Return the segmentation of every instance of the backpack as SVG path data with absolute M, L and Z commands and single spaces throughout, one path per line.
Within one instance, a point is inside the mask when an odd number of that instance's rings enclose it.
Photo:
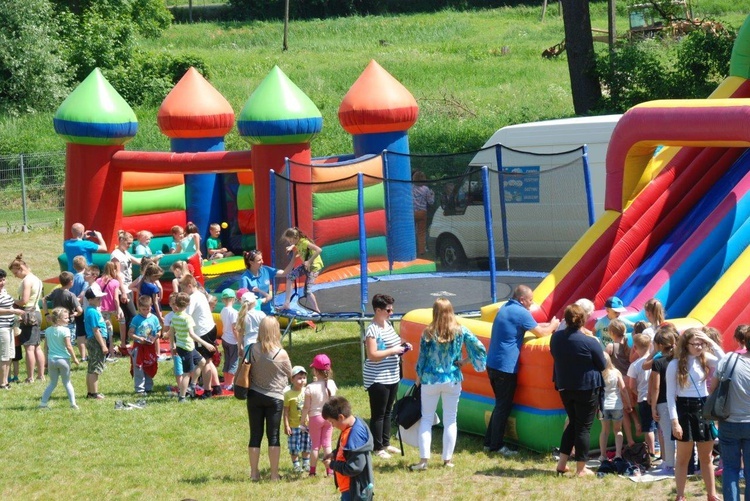
M 651 457 L 645 443 L 636 443 L 632 446 L 627 446 L 623 448 L 622 454 L 622 458 L 635 465 L 648 469 L 651 465 Z
M 612 460 L 608 460 L 602 461 L 598 469 L 597 468 L 597 473 L 610 474 L 629 475 L 633 467 L 629 462 L 619 457 L 617 457 Z

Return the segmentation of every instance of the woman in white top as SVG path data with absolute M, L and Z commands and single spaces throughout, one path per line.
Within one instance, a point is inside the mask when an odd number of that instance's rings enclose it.
M 128 232 L 121 230 L 118 233 L 118 243 L 117 247 L 110 255 L 110 260 L 117 265 L 118 279 L 120 287 L 119 298 L 119 303 L 125 318 L 125 329 L 120 329 L 121 339 L 121 346 L 125 346 L 128 340 L 123 337 L 123 333 L 127 333 L 131 322 L 136 314 L 136 310 L 133 300 L 133 293 L 129 288 L 133 280 L 132 273 L 132 264 L 141 265 L 141 259 L 130 254 L 129 249 L 133 243 L 133 236 Z
M 711 432 L 711 422 L 702 418 L 702 408 L 708 393 L 707 382 L 711 373 L 716 367 L 718 359 L 724 355 L 722 349 L 699 329 L 690 327 L 678 339 L 676 347 L 676 356 L 669 364 L 666 371 L 667 401 L 673 436 L 677 442 L 675 470 L 677 501 L 686 500 L 684 494 L 689 462 L 694 442 L 697 446 L 701 470 L 709 501 L 717 500 L 713 465 L 711 457 L 714 438 Z M 707 352 L 710 346 L 719 358 Z
M 9 269 L 16 278 L 21 280 L 16 306 L 36 316 L 36 325 L 21 326 L 21 341 L 26 351 L 26 363 L 28 376 L 25 383 L 34 383 L 34 372 L 36 367 L 38 379 L 44 381 L 45 356 L 41 346 L 41 312 L 39 306 L 39 301 L 43 293 L 42 289 L 43 285 L 41 280 L 32 273 L 20 253 L 9 265 Z

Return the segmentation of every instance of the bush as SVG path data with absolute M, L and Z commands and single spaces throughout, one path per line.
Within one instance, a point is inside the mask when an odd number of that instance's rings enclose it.
M 734 30 L 709 22 L 691 32 L 680 40 L 660 39 L 633 40 L 620 45 L 612 52 L 597 56 L 597 73 L 604 92 L 599 112 L 623 112 L 641 102 L 658 99 L 675 99 L 706 98 L 728 74 L 732 48 L 737 34 Z
M 65 63 L 61 53 L 62 49 L 57 32 L 59 27 L 54 17 L 51 3 L 46 0 L 0 0 L 0 48 L 0 111 L 11 114 L 28 113 L 50 109 L 68 93 L 65 76 Z

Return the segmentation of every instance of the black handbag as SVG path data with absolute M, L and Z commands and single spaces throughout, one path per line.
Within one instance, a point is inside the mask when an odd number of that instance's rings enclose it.
M 704 419 L 711 420 L 721 420 L 726 419 L 729 415 L 729 409 L 728 400 L 729 390 L 731 383 L 731 377 L 738 361 L 739 355 L 735 353 L 735 361 L 731 369 L 727 372 L 729 361 L 726 363 L 724 373 L 719 375 L 719 381 L 717 386 L 706 399 L 702 409 L 702 415 Z
M 397 425 L 402 426 L 407 429 L 416 424 L 421 418 L 421 385 L 414 385 L 408 389 L 404 395 L 394 403 L 392 414 L 395 418 Z

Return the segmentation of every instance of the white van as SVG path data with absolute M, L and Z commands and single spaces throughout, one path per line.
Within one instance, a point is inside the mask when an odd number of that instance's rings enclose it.
M 450 269 L 460 268 L 468 259 L 486 259 L 489 253 L 482 196 L 482 181 L 479 167 L 486 166 L 492 171 L 498 171 L 498 154 L 492 146 L 503 144 L 502 161 L 504 177 L 494 174 L 490 182 L 490 192 L 496 259 L 507 257 L 559 260 L 603 212 L 606 174 L 605 163 L 607 148 L 613 130 L 622 115 L 609 115 L 545 121 L 504 127 L 495 133 L 471 162 L 466 175 L 455 183 L 457 187 L 449 197 L 442 197 L 441 205 L 434 214 L 428 233 L 428 247 L 435 252 L 443 267 Z M 581 150 L 562 156 L 534 156 L 526 153 L 565 153 L 583 146 L 587 146 L 589 181 L 593 203 L 593 220 L 586 195 Z M 504 202 L 507 225 L 503 228 L 502 207 Z M 500 182 L 504 185 L 504 201 L 500 196 Z

